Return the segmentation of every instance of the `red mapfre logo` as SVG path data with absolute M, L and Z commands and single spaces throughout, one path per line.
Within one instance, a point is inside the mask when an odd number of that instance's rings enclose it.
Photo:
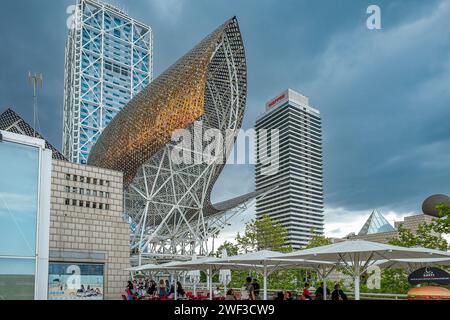
M 268 105 L 268 107 L 271 107 L 281 100 L 285 98 L 285 94 L 283 94 L 279 96 L 272 100 Z

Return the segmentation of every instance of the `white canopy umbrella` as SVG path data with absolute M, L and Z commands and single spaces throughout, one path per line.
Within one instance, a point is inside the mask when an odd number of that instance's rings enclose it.
M 260 250 L 262 251 L 248 253 L 224 258 L 207 257 L 185 262 L 173 262 L 169 264 L 168 268 L 179 270 L 193 270 L 204 269 L 208 270 L 211 275 L 213 271 L 219 271 L 224 269 L 229 270 L 248 270 L 255 269 L 259 272 L 263 273 L 264 279 L 264 299 L 267 299 L 267 276 L 274 271 L 289 268 L 312 268 L 316 270 L 323 280 L 334 268 L 336 263 L 324 261 L 306 261 L 302 259 L 287 258 L 283 259 L 280 257 L 285 257 L 285 254 L 267 250 Z M 209 286 L 211 300 L 212 297 L 211 291 L 213 286 Z
M 345 266 L 352 274 L 354 278 L 355 294 L 355 299 L 360 300 L 360 275 L 366 271 L 368 267 L 381 260 L 404 259 L 433 258 L 439 258 L 450 257 L 449 253 L 437 250 L 422 248 L 408 248 L 361 240 L 348 240 L 328 245 L 298 251 L 286 254 L 276 258 L 283 259 L 299 259 L 320 261 L 333 262 L 339 265 Z
M 193 294 L 196 295 L 196 285 L 200 282 L 200 278 L 201 274 L 200 275 L 200 270 L 196 269 L 198 270 L 191 270 L 188 272 L 188 276 L 191 283 L 193 283 Z M 195 262 L 197 260 L 197 256 L 195 255 L 194 254 L 191 261 Z
M 402 259 L 382 260 L 374 264 L 382 269 L 392 268 L 395 269 L 405 269 L 411 272 L 419 268 L 433 265 L 438 266 L 450 266 L 450 257 L 448 258 L 432 258 L 410 259 Z
M 257 268 L 262 268 L 263 274 L 263 299 L 267 301 L 267 278 L 269 274 L 279 267 L 280 262 L 275 261 L 276 258 L 284 254 L 278 252 L 266 250 L 260 250 L 262 251 L 252 252 L 248 253 L 229 257 L 221 260 L 223 262 L 230 264 L 243 264 Z

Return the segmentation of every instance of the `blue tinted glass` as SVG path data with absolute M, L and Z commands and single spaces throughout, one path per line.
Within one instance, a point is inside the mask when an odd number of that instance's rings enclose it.
M 4 299 L 11 300 L 30 300 L 34 299 L 35 267 L 35 259 L 4 259 L 0 258 L 0 300 Z
M 0 143 L 0 255 L 9 256 L 35 256 L 36 250 L 36 235 L 38 192 L 39 152 L 38 148 L 4 141 Z

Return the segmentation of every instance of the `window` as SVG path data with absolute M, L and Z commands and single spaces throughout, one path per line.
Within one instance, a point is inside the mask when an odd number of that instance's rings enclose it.
M 89 185 L 91 183 L 91 179 L 92 178 L 88 177 L 87 176 L 86 181 Z
M 95 177 L 93 180 L 93 184 L 96 185 L 97 185 L 97 180 Z
M 78 193 L 78 188 L 77 187 L 73 187 L 72 190 L 73 193 Z
M 110 197 L 110 193 L 109 192 L 105 192 L 105 197 L 108 198 Z
M 91 190 L 90 189 L 86 189 L 86 195 L 89 195 L 87 196 L 91 195 Z
M 100 197 L 104 197 L 104 192 L 103 191 L 99 191 L 99 195 Z
M 80 182 L 84 182 L 85 178 L 86 177 L 80 176 Z
M 65 205 L 70 205 L 70 199 L 67 199 L 66 197 L 65 201 Z
M 107 180 L 106 179 L 105 184 L 108 188 L 110 186 L 110 182 L 111 181 Z
M 95 190 L 93 190 L 92 193 L 93 196 L 97 196 L 97 191 Z
M 84 206 L 84 201 L 80 200 L 79 202 L 79 206 L 82 207 Z
M 102 179 L 99 180 L 99 185 L 102 186 L 103 186 L 104 182 L 104 180 Z
M 103 209 L 103 204 L 101 203 L 99 203 L 99 209 Z
M 70 180 L 70 174 L 66 174 L 65 177 L 66 175 L 66 180 Z
M 14 142 L 9 142 L 6 137 L 0 144 L 0 296 L 4 299 L 33 299 L 35 288 L 36 255 L 40 254 L 36 250 L 37 222 L 39 206 L 39 148 Z
M 65 188 L 65 192 L 70 192 L 70 186 L 66 186 Z
M 105 204 L 105 209 L 108 210 L 110 209 L 110 205 L 109 204 Z
M 73 175 L 73 181 L 77 181 L 77 175 Z
M 77 200 L 73 199 L 72 200 L 72 205 L 75 206 L 76 206 L 77 202 Z
M 35 280 L 35 259 L 30 259 L 2 258 L 0 261 L 0 296 L 6 300 L 34 300 Z M 20 281 L 20 285 L 15 283 Z M 17 289 L 11 289 L 15 287 Z M 16 279 L 15 281 L 11 279 Z
M 90 202 L 88 201 L 86 201 L 86 205 L 85 205 L 88 209 L 90 206 Z
M 79 191 L 80 195 L 84 195 L 84 188 L 80 188 Z
M 95 208 L 97 207 L 97 203 L 95 202 L 92 203 L 92 208 L 96 209 Z

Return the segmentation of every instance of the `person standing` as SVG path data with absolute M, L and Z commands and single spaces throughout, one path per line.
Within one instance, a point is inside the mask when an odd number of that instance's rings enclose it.
M 253 284 L 252 282 L 254 290 L 255 300 L 258 300 L 259 299 L 260 287 L 260 286 L 257 279 L 255 278 L 253 278 Z
M 164 280 L 162 279 L 160 279 L 159 284 L 159 296 L 161 297 L 165 297 L 166 295 L 166 285 Z
M 127 295 L 127 300 L 134 300 L 133 285 L 131 281 L 128 281 L 128 284 L 126 289 Z
M 241 290 L 241 299 L 244 300 L 255 300 L 255 296 L 254 287 L 252 283 L 252 279 L 251 277 L 247 277 L 246 280 L 246 282 Z

